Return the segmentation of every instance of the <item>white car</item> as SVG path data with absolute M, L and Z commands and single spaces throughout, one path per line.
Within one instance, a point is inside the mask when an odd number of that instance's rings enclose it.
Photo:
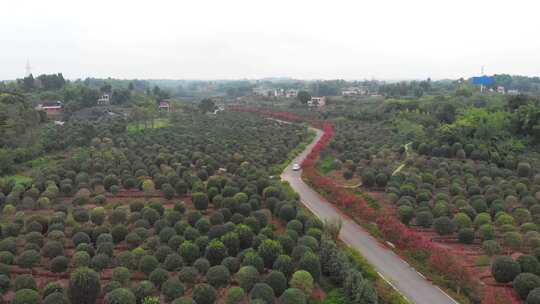
M 293 164 L 292 169 L 293 171 L 297 171 L 300 170 L 301 167 L 300 166 L 298 163 L 294 163 L 296 164 Z

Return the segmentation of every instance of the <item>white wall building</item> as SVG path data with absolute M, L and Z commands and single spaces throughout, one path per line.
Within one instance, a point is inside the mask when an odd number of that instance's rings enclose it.
M 97 100 L 97 104 L 100 105 L 106 105 L 110 104 L 110 94 L 104 94 Z
M 326 105 L 326 98 L 324 97 L 313 97 L 307 102 L 308 106 L 313 107 L 322 107 Z

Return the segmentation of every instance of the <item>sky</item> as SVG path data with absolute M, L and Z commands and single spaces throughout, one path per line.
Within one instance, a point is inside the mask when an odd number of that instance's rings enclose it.
M 0 79 L 6 80 L 24 77 L 26 64 L 29 60 L 34 75 L 62 72 L 69 79 L 92 77 L 134 79 L 235 79 L 277 77 L 288 77 L 300 79 L 426 79 L 459 78 L 480 74 L 483 65 L 486 74 L 505 73 L 516 75 L 540 76 L 540 1 L 536 0 L 451 0 L 357 0 L 353 1 L 329 0 L 265 0 L 153 0 L 149 1 L 99 0 L 2 0 L 0 8 Z

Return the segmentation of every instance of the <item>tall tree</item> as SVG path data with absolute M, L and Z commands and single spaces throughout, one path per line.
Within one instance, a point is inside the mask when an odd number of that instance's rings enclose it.
M 297 99 L 303 104 L 307 104 L 307 103 L 311 98 L 311 96 L 309 92 L 305 91 L 299 91 L 297 95 Z
M 201 112 L 205 113 L 214 111 L 216 106 L 213 100 L 209 98 L 204 98 L 199 104 L 199 108 L 201 111 Z
M 30 74 L 30 75 L 24 78 L 23 81 L 23 86 L 25 90 L 32 90 L 34 87 L 35 80 L 32 74 Z

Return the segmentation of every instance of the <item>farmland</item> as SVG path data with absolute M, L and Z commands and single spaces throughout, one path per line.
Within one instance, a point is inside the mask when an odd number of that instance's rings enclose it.
M 298 202 L 296 194 L 278 180 L 270 178 L 270 173 L 313 137 L 304 125 L 286 124 L 244 113 L 222 113 L 216 116 L 195 113 L 178 115 L 169 123 L 160 123 L 160 127 L 116 133 L 114 137 L 93 137 L 88 146 L 74 147 L 53 163 L 45 163 L 31 171 L 31 181 L 6 178 L 2 183 L 2 238 L 0 242 L 0 281 L 3 300 L 14 303 L 134 303 L 275 303 L 309 303 L 325 300 L 328 290 L 341 297 L 377 303 L 378 295 L 370 281 L 364 278 L 360 267 L 335 243 L 335 226 L 325 224 L 305 211 Z
M 533 304 L 540 289 L 533 290 L 538 284 L 539 247 L 538 216 L 540 181 L 538 174 L 537 142 L 534 135 L 523 131 L 522 116 L 538 102 L 533 98 L 518 96 L 502 100 L 497 96 L 478 95 L 468 99 L 447 97 L 437 100 L 432 97 L 403 99 L 398 101 L 390 99 L 347 105 L 337 103 L 316 114 L 329 120 L 333 126 L 333 136 L 319 154 L 304 169 L 304 179 L 340 208 L 346 211 L 384 241 L 393 243 L 398 253 L 435 282 L 463 301 L 490 303 L 495 300 L 510 304 L 518 298 Z M 349 182 L 358 186 L 351 188 Z M 373 222 L 378 223 L 374 231 Z

